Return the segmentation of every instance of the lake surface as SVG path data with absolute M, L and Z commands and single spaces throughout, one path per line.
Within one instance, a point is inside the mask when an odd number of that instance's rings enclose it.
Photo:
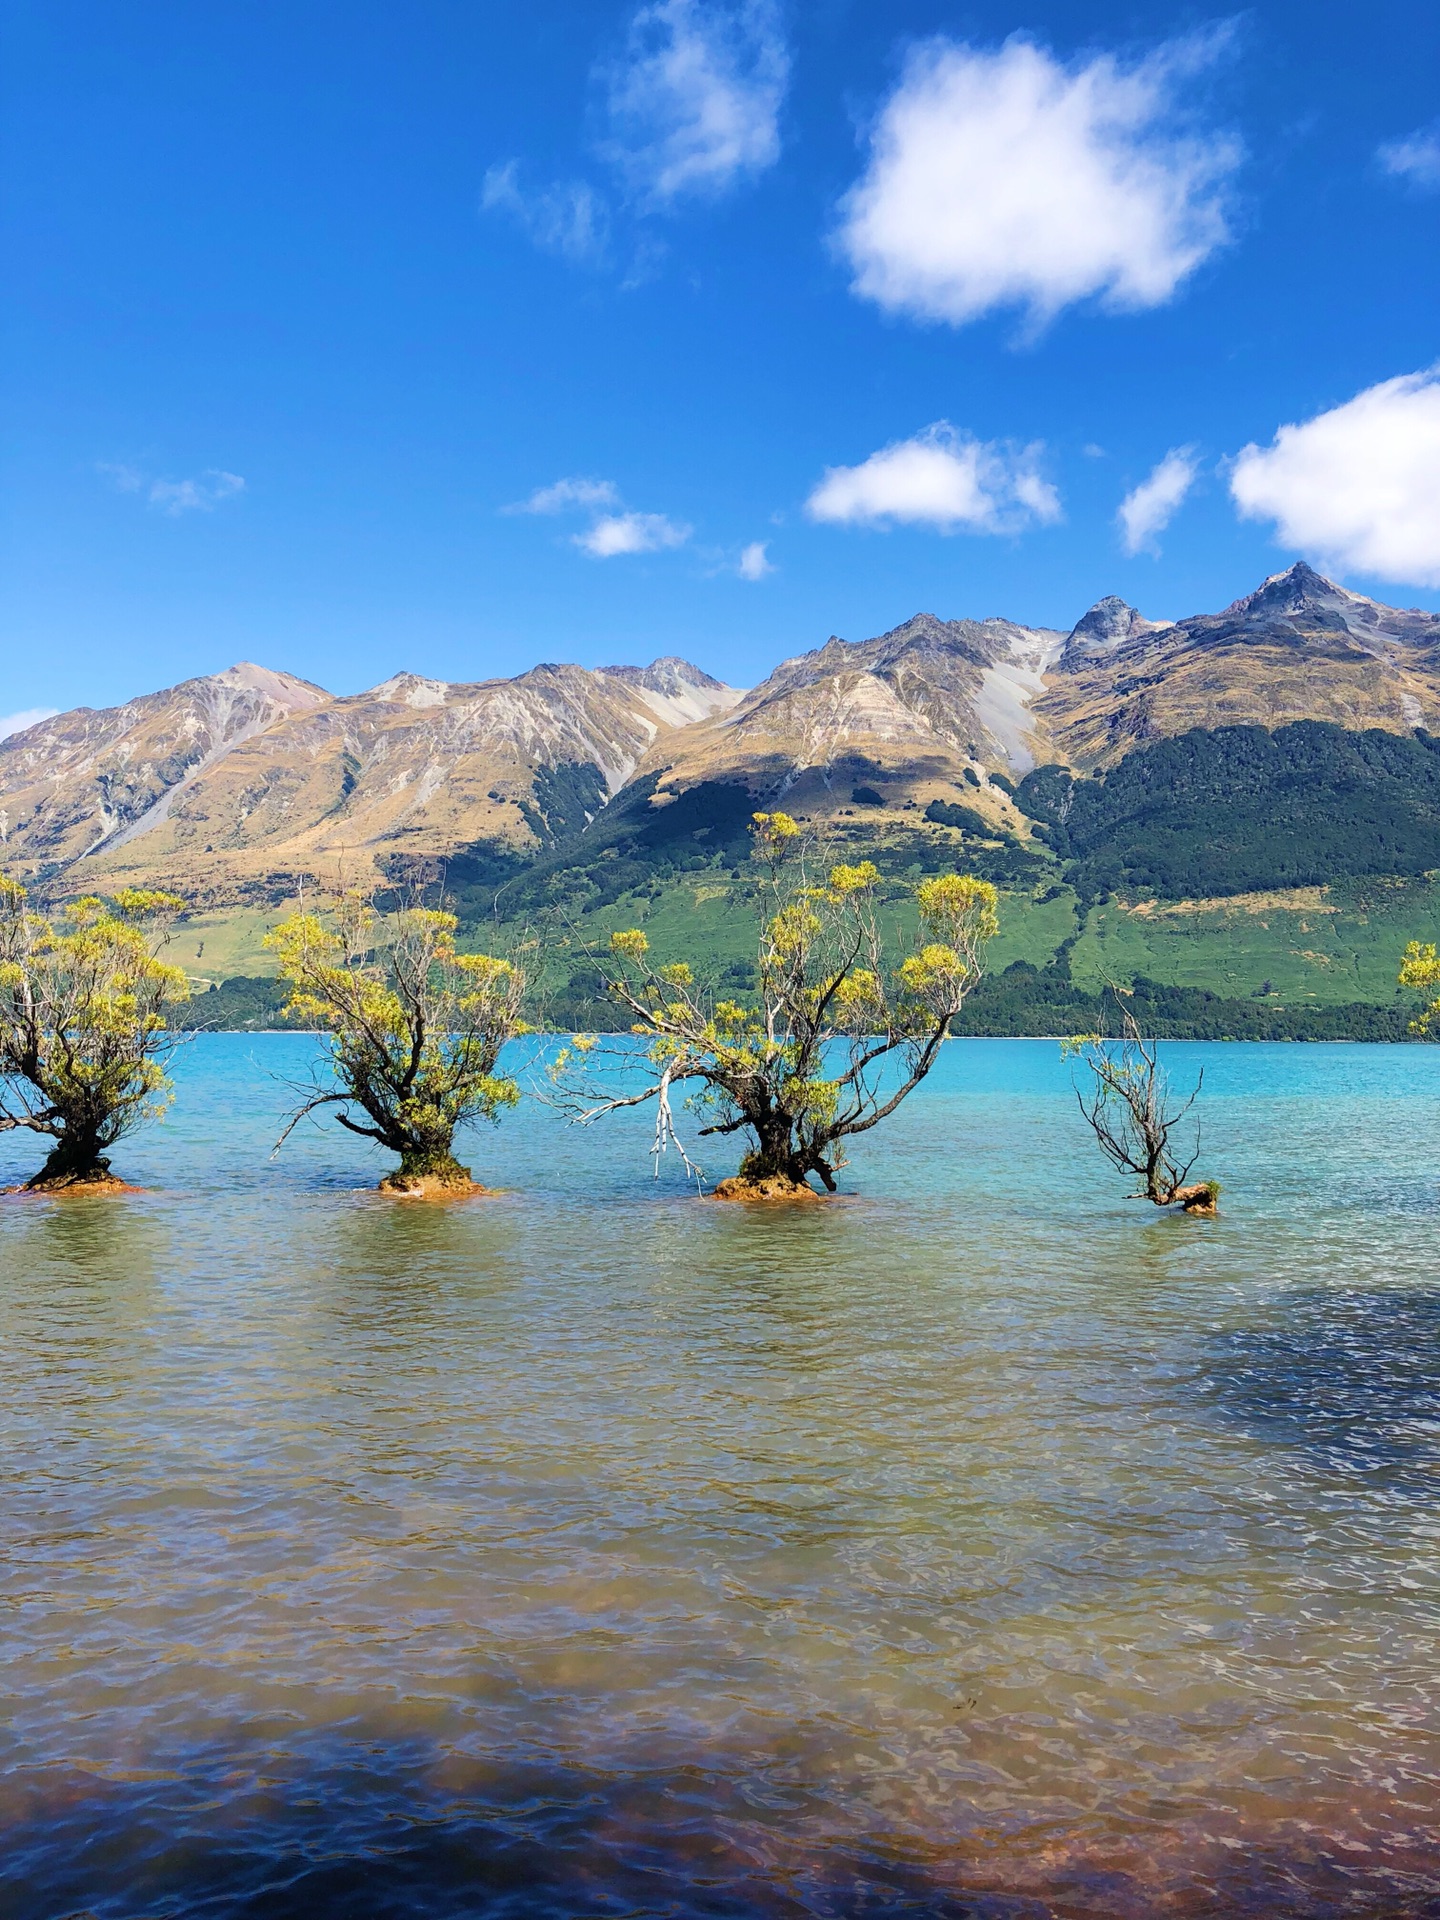
M 1204 1062 L 1206 1152 L 1196 1172 L 1225 1182 L 1219 1220 L 1176 1219 L 1130 1201 L 1085 1132 L 1053 1043 L 962 1040 L 892 1126 L 857 1143 L 843 1202 L 785 1214 L 694 1200 L 673 1161 L 651 1180 L 643 1118 L 580 1132 L 533 1108 L 466 1143 L 500 1198 L 408 1206 L 355 1190 L 388 1164 L 331 1126 L 298 1134 L 275 1165 L 267 1153 L 310 1043 L 300 1036 L 214 1036 L 185 1053 L 173 1117 L 116 1153 L 117 1167 L 154 1190 L 117 1201 L 0 1201 L 0 1570 L 6 1721 L 0 1757 L 0 1910 L 11 1920 L 378 1916 L 1415 1916 L 1440 1914 L 1440 1049 L 1351 1046 L 1171 1046 L 1177 1076 Z M 20 1177 L 39 1155 L 0 1136 L 0 1174 Z

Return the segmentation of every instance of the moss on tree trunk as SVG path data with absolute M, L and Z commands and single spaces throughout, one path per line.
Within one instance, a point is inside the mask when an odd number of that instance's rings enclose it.
M 470 1169 L 460 1164 L 449 1149 L 427 1148 L 402 1149 L 400 1167 L 380 1182 L 381 1191 L 407 1193 L 431 1191 L 469 1192 L 475 1188 L 475 1183 Z

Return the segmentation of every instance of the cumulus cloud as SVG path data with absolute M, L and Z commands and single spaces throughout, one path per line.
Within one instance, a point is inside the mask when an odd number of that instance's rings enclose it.
M 620 498 L 618 490 L 613 482 L 576 476 L 563 478 L 534 492 L 524 501 L 506 509 L 506 511 L 540 514 L 556 514 L 577 508 L 586 509 L 617 506 Z
M 1145 551 L 1158 554 L 1157 536 L 1168 525 L 1193 485 L 1197 471 L 1194 448 L 1170 449 L 1145 480 L 1124 497 L 1117 514 L 1123 549 L 1129 556 Z
M 757 541 L 748 544 L 741 551 L 736 566 L 739 576 L 746 581 L 757 582 L 776 570 L 768 558 L 767 547 L 768 543 Z
M 611 135 L 603 149 L 643 199 L 663 206 L 688 196 L 713 198 L 773 165 L 780 153 L 779 115 L 788 77 L 788 56 L 774 0 L 651 0 L 632 16 L 624 57 L 604 71 Z
M 1304 423 L 1282 425 L 1268 449 L 1250 444 L 1235 458 L 1230 475 L 1230 490 L 1242 517 L 1273 520 L 1280 541 L 1339 571 L 1358 570 L 1392 582 L 1440 587 L 1440 367 L 1386 380 Z
M 1012 533 L 1036 522 L 1051 523 L 1062 518 L 1059 496 L 1039 472 L 1040 447 L 981 441 L 942 420 L 909 439 L 890 444 L 856 466 L 829 468 L 806 502 L 806 512 L 812 520 L 845 525 L 887 526 L 900 523 L 928 526 L 942 532 Z
M 1135 65 L 1104 53 L 1068 66 L 1033 41 L 1016 36 L 994 51 L 937 39 L 915 48 L 873 128 L 867 170 L 842 201 L 837 243 L 853 269 L 852 289 L 891 312 L 960 326 L 996 309 L 1020 308 L 1038 328 L 1069 304 L 1094 296 L 1116 311 L 1152 308 L 1169 300 L 1188 276 L 1229 237 L 1223 191 L 1241 156 L 1234 138 L 1185 126 L 1181 84 L 1215 57 L 1226 36 L 1212 34 L 1169 42 Z
M 683 545 L 690 537 L 692 528 L 673 522 L 663 514 L 625 512 L 601 517 L 586 532 L 574 536 L 574 544 L 591 557 L 600 559 L 659 551 Z
M 1440 120 L 1400 139 L 1382 144 L 1377 151 L 1377 159 L 1386 172 L 1424 190 L 1440 190 Z
M 584 181 L 563 181 L 532 189 L 522 185 L 520 163 L 514 159 L 490 168 L 485 177 L 481 200 L 482 209 L 507 214 L 538 247 L 580 265 L 600 261 L 608 250 L 610 224 L 609 209 L 603 197 Z
M 142 471 L 130 465 L 101 462 L 96 467 L 121 492 L 144 494 L 148 504 L 171 516 L 178 516 L 191 511 L 211 511 L 218 505 L 244 491 L 246 483 L 242 476 L 219 469 L 208 469 L 196 477 L 175 481 L 147 477 Z
M 49 707 L 40 707 L 31 709 L 18 711 L 7 716 L 0 716 L 0 739 L 4 739 L 55 716 L 59 710 Z
M 506 513 L 528 513 L 544 515 L 585 514 L 591 522 L 585 530 L 570 537 L 573 544 L 592 558 L 601 559 L 666 550 L 686 544 L 694 529 L 662 514 L 626 510 L 618 487 L 612 481 L 571 475 L 534 491 L 526 500 L 501 509 Z

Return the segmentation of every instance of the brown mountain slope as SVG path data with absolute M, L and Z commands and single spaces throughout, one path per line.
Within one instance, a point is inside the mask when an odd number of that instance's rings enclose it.
M 325 704 L 331 696 L 307 681 L 242 662 L 220 674 L 201 677 L 107 710 L 80 709 L 52 718 L 0 741 L 0 836 L 9 870 L 30 874 L 119 849 L 159 827 L 179 797 L 221 765 L 226 757 L 277 723 Z
M 889 801 L 917 801 L 966 791 L 976 805 L 975 789 L 964 784 L 964 770 L 1025 771 L 1049 742 L 1037 736 L 1029 708 L 1042 689 L 1042 671 L 1064 643 L 1062 634 L 997 619 L 946 622 L 922 613 L 874 640 L 852 643 L 832 637 L 823 647 L 785 662 L 731 710 L 655 745 L 640 770 L 661 773 L 661 796 L 706 780 L 742 780 L 757 792 L 788 796 L 793 805 L 825 811 L 850 803 L 854 786 L 881 784 Z M 999 790 L 983 789 L 999 818 L 1011 810 Z
M 1162 626 L 1146 622 L 1119 601 L 1102 602 L 1073 629 L 1034 708 L 1035 723 L 1049 735 L 1055 759 L 1086 768 L 1113 763 L 1140 744 L 1195 728 L 1255 723 L 1272 729 L 1300 719 L 1322 720 L 1350 729 L 1374 727 L 1405 733 L 1420 725 L 1440 732 L 1440 617 L 1425 612 L 1392 609 L 1336 586 L 1301 563 L 1214 616 L 1199 616 Z
M 1029 831 L 998 779 L 1050 760 L 1087 768 L 1112 764 L 1140 744 L 1197 727 L 1325 719 L 1349 728 L 1440 729 L 1440 615 L 1389 608 L 1339 587 L 1300 564 L 1216 614 L 1155 623 L 1113 597 L 1097 603 L 1067 635 L 998 619 L 945 621 L 924 613 L 869 641 L 828 643 L 782 663 L 759 688 L 744 694 L 671 657 L 644 668 L 543 665 L 515 678 L 454 686 L 404 673 L 365 693 L 338 700 L 295 678 L 246 665 L 102 712 L 78 710 L 0 742 L 0 828 L 6 866 L 63 891 L 158 880 L 205 902 L 278 899 L 304 874 L 368 876 L 466 847 L 536 851 L 579 832 L 612 795 L 642 777 L 656 783 L 655 806 L 705 782 L 737 783 L 804 813 L 958 799 L 1008 831 Z
M 404 673 L 363 694 L 337 700 L 319 696 L 234 740 L 224 754 L 209 759 L 123 834 L 57 851 L 35 848 L 40 857 L 66 861 L 65 890 L 160 879 L 196 900 L 271 899 L 305 873 L 330 878 L 343 868 L 361 882 L 408 852 L 431 856 L 481 840 L 535 848 L 560 831 L 575 830 L 620 787 L 655 740 L 733 702 L 739 695 L 682 661 L 662 660 L 643 670 L 540 666 L 517 678 L 457 686 Z M 93 804 L 94 771 L 84 764 L 67 770 L 49 810 Z

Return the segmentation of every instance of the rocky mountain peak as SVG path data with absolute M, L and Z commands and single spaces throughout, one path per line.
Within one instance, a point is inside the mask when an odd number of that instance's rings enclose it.
M 1338 587 L 1303 561 L 1298 561 L 1289 569 L 1267 578 L 1257 589 L 1231 603 L 1222 616 L 1247 617 L 1270 615 L 1288 615 L 1321 607 L 1329 609 L 1342 602 L 1360 599 Z
M 331 697 L 324 689 L 289 673 L 264 667 L 248 661 L 241 661 L 210 677 L 216 683 L 231 689 L 256 693 L 291 711 L 324 703 Z
M 1219 616 L 1201 616 L 1189 624 L 1197 627 L 1238 626 L 1260 632 L 1277 623 L 1302 634 L 1311 631 L 1343 632 L 1368 651 L 1383 650 L 1397 643 L 1432 647 L 1440 642 L 1440 616 L 1419 609 L 1399 610 L 1356 593 L 1326 578 L 1301 560 L 1283 572 L 1267 578 L 1255 591 L 1234 601 Z
M 745 690 L 733 688 L 678 656 L 660 656 L 646 667 L 620 666 L 601 669 L 606 677 L 618 680 L 638 694 L 645 706 L 667 726 L 683 725 L 731 710 L 742 698 Z
M 1090 664 L 1148 634 L 1163 630 L 1171 623 L 1150 621 L 1117 595 L 1107 595 L 1097 602 L 1082 615 L 1065 639 L 1061 664 Z

